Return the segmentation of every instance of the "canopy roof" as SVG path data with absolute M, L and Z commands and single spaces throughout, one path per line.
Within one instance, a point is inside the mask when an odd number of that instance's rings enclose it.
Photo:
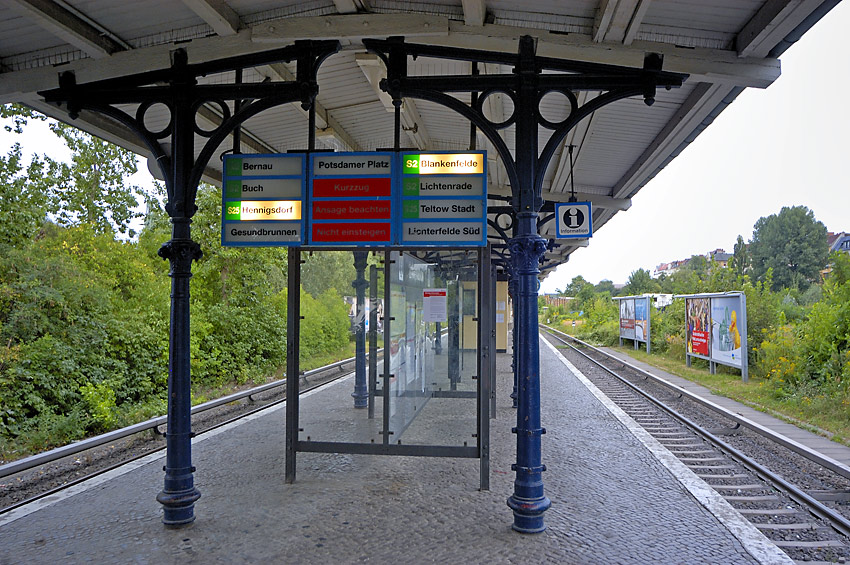
M 641 68 L 647 53 L 663 54 L 663 70 L 689 75 L 682 88 L 657 92 L 655 104 L 648 108 L 640 96 L 604 106 L 574 128 L 556 151 L 544 178 L 543 197 L 548 202 L 567 201 L 573 186 L 578 199 L 594 203 L 594 232 L 630 204 L 630 199 L 716 117 L 745 87 L 766 88 L 780 75 L 780 55 L 839 0 L 435 0 L 406 1 L 372 0 L 135 0 L 6 0 L 0 10 L 0 102 L 22 102 L 59 120 L 70 121 L 65 111 L 45 102 L 37 92 L 57 87 L 59 71 L 74 70 L 78 84 L 169 67 L 174 47 L 185 47 L 191 64 L 274 49 L 301 39 L 338 39 L 344 48 L 323 63 L 318 74 L 319 91 L 316 109 L 317 149 L 353 151 L 392 147 L 394 136 L 393 101 L 378 85 L 387 72 L 382 61 L 363 47 L 362 39 L 400 36 L 419 44 L 516 53 L 520 35 L 536 37 L 538 56 Z M 470 123 L 449 109 L 427 101 L 406 99 L 402 113 L 402 146 L 434 151 L 470 149 Z M 242 135 L 242 151 L 272 153 L 308 147 L 307 113 L 296 103 L 263 112 L 245 123 Z M 71 124 L 149 157 L 138 137 L 114 120 L 86 112 Z M 471 74 L 470 62 L 421 57 L 408 62 L 408 73 L 429 76 Z M 474 145 L 489 152 L 489 194 L 507 196 L 512 193 L 505 172 L 488 140 L 479 133 Z M 244 69 L 242 81 L 292 80 L 295 64 L 274 63 Z M 546 254 L 542 276 L 588 240 L 558 240 Z M 511 98 L 504 94 L 488 95 L 483 107 L 489 119 L 498 122 L 513 113 Z M 568 108 L 562 96 L 553 92 L 542 99 L 539 112 L 552 123 L 564 119 Z M 146 125 L 153 130 L 167 126 L 168 111 L 154 108 L 146 116 Z M 221 112 L 213 105 L 200 110 L 197 123 L 202 129 L 220 120 Z M 221 180 L 221 160 L 212 158 L 204 178 L 214 184 Z M 511 73 L 511 67 L 488 62 L 478 69 L 482 75 Z M 202 81 L 213 84 L 235 81 L 234 72 L 207 75 Z M 515 127 L 500 130 L 508 147 L 515 152 Z M 580 105 L 599 96 L 601 92 L 581 92 Z M 555 237 L 551 221 L 541 226 L 543 237 Z M 569 146 L 573 146 L 574 174 L 570 176 Z M 540 147 L 544 146 L 549 130 L 540 130 Z M 232 147 L 227 139 L 220 152 Z M 468 93 L 457 97 L 469 103 Z

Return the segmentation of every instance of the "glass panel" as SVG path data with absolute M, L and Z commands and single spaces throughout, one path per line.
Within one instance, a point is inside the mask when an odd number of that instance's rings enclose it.
M 450 260 L 418 258 L 410 254 L 393 252 L 390 266 L 389 315 L 390 376 L 388 387 L 388 424 L 391 443 L 435 445 L 474 445 L 477 426 L 477 381 L 472 378 L 478 375 L 477 328 L 477 257 L 475 252 L 455 252 Z
M 303 441 L 327 441 L 353 443 L 381 443 L 382 405 L 380 399 L 374 403 L 374 416 L 369 418 L 368 401 L 369 365 L 365 357 L 361 366 L 363 373 L 362 390 L 356 388 L 356 362 L 348 362 L 342 372 L 338 368 L 330 371 L 312 372 L 317 367 L 355 356 L 359 328 L 367 326 L 362 342 L 363 354 L 368 353 L 371 309 L 369 281 L 371 265 L 377 264 L 377 286 L 383 287 L 383 267 L 380 263 L 383 254 L 369 254 L 360 276 L 363 300 L 360 309 L 357 302 L 357 288 L 358 272 L 355 268 L 355 254 L 351 251 L 315 251 L 311 253 L 303 253 L 301 269 L 301 329 L 299 337 L 302 377 L 300 381 L 301 391 L 330 382 L 320 393 L 302 395 L 299 404 L 299 439 Z M 362 407 L 355 407 L 354 393 L 363 395 Z M 379 299 L 375 306 L 380 313 L 383 300 Z

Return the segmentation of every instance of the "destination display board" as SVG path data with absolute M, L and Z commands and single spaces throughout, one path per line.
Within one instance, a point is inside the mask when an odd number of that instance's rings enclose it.
M 307 243 L 314 245 L 392 245 L 394 233 L 392 221 L 394 212 L 392 187 L 394 153 L 321 153 L 311 155 L 310 204 L 310 232 Z
M 222 201 L 222 224 L 221 241 L 223 246 L 296 246 L 305 243 L 303 205 L 305 198 L 306 159 L 304 155 L 292 154 L 276 154 L 272 155 L 226 155 L 224 159 Z
M 229 155 L 225 156 L 222 198 L 222 246 L 298 245 L 339 246 L 485 246 L 487 242 L 487 220 L 486 152 L 477 151 L 462 153 L 365 152 L 261 155 Z
M 487 244 L 486 205 L 486 154 L 482 151 L 461 153 L 402 153 L 402 215 L 400 225 L 400 243 L 415 245 L 445 245 L 482 246 Z

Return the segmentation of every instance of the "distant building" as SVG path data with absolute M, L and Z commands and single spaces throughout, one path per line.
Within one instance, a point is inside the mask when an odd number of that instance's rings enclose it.
M 733 254 L 727 253 L 722 249 L 717 249 L 712 251 L 707 254 L 707 258 L 714 261 L 718 266 L 723 267 L 727 267 L 729 261 L 733 256 Z
M 570 303 L 575 298 L 551 294 L 544 294 L 543 297 L 547 305 L 555 307 L 565 306 L 569 307 Z
M 850 254 L 850 233 L 846 232 L 837 232 L 839 233 L 827 232 L 827 240 L 829 251 L 842 251 Z
M 657 266 L 652 274 L 653 278 L 657 278 L 663 274 L 667 276 L 670 276 L 688 263 L 690 259 L 685 259 L 683 260 L 678 260 L 667 263 L 662 263 Z

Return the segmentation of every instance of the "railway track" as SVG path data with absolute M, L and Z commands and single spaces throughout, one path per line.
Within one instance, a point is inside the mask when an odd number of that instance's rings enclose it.
M 690 400 L 677 388 L 658 380 L 594 347 L 551 328 L 544 327 L 546 338 L 559 347 L 566 358 L 577 367 L 608 397 L 796 562 L 803 563 L 842 563 L 850 561 L 850 481 L 838 464 L 835 470 L 827 468 L 817 455 L 797 452 L 758 431 L 760 426 L 749 427 L 739 416 Z
M 19 461 L 0 466 L 0 515 L 19 507 L 53 494 L 165 448 L 166 443 L 164 437 L 165 417 L 161 417 L 80 442 L 85 449 L 76 449 L 74 444 Z M 286 401 L 284 379 L 275 382 L 245 390 L 193 408 L 192 427 L 195 434 L 202 434 Z M 301 374 L 300 392 L 304 393 L 350 374 L 354 369 L 354 359 L 349 359 Z

